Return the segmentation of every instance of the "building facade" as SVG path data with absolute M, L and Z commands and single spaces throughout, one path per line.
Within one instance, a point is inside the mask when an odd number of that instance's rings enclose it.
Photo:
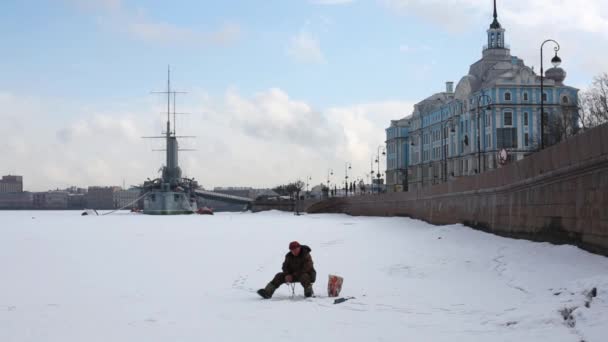
M 46 193 L 45 199 L 46 199 L 45 209 L 50 209 L 61 210 L 68 209 L 68 192 L 64 191 L 50 191 Z
M 69 193 L 68 196 L 68 209 L 85 209 L 87 206 L 86 198 L 86 194 L 80 193 Z
M 121 208 L 130 209 L 139 207 L 137 200 L 141 195 L 141 190 L 137 189 L 130 189 L 126 190 L 118 190 L 113 193 L 114 210 L 115 209 Z
M 399 120 L 392 120 L 390 127 L 386 129 L 386 191 L 391 192 L 408 191 L 408 175 L 409 155 L 410 151 L 409 144 L 409 140 L 410 118 L 406 118 Z
M 107 187 L 93 186 L 88 188 L 88 191 L 86 197 L 87 206 L 92 209 L 115 209 L 114 203 L 114 193 L 121 189 L 118 187 Z
M 2 179 L 0 179 L 0 193 L 12 193 L 23 192 L 23 176 L 8 175 L 6 176 L 2 176 Z
M 33 193 L 27 192 L 0 192 L 0 209 L 33 209 Z
M 540 148 L 541 116 L 540 112 L 541 102 L 540 77 L 520 59 L 511 55 L 509 47 L 505 43 L 505 31 L 498 21 L 495 7 L 494 20 L 487 31 L 487 43 L 483 48 L 482 58 L 471 66 L 468 75 L 464 76 L 453 91 L 451 82 L 447 83 L 445 91 L 433 95 L 415 105 L 413 113 L 409 120 L 409 145 L 408 186 L 410 190 L 420 187 L 447 181 L 451 178 L 475 174 L 499 167 L 503 163 L 521 159 Z M 545 146 L 554 144 L 578 128 L 578 89 L 562 84 L 567 74 L 564 70 L 556 66 L 545 72 L 543 98 L 544 103 L 543 128 L 543 141 Z

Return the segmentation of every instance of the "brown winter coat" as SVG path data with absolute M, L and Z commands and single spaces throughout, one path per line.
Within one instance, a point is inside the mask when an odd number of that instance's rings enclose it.
M 298 256 L 294 256 L 291 252 L 287 253 L 282 268 L 284 275 L 291 275 L 297 280 L 300 276 L 300 275 L 305 273 L 309 274 L 314 284 L 316 277 L 316 270 L 314 269 L 312 257 L 310 256 L 311 248 L 302 244 L 300 253 Z

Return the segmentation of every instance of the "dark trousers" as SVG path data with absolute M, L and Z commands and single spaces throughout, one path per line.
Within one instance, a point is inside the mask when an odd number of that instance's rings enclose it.
M 293 283 L 300 282 L 304 289 L 312 285 L 312 277 L 309 273 L 304 273 L 296 277 L 294 275 Z M 282 272 L 278 272 L 275 276 L 271 282 L 275 288 L 277 288 L 281 285 L 285 283 L 285 278 L 286 274 Z

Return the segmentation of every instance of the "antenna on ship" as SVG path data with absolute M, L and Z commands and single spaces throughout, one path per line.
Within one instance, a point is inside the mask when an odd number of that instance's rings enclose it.
M 168 64 L 167 73 L 167 87 L 166 91 L 154 91 L 150 93 L 155 94 L 166 94 L 167 98 L 167 108 L 166 113 L 167 117 L 166 126 L 166 131 L 161 133 L 165 134 L 161 136 L 145 136 L 141 138 L 159 139 L 184 138 L 194 138 L 197 136 L 176 136 L 176 115 L 186 115 L 191 113 L 177 112 L 176 109 L 176 104 L 177 94 L 187 94 L 187 92 L 181 91 L 176 91 L 171 88 L 171 68 Z M 194 149 L 178 149 L 178 151 L 197 151 Z M 173 130 L 171 130 L 171 112 L 173 115 Z M 168 151 L 165 147 L 164 149 L 154 149 L 151 151 Z M 173 104 L 173 111 L 171 111 L 171 104 Z M 171 103 L 171 97 L 173 97 L 173 103 Z M 165 112 L 160 113 L 165 115 Z

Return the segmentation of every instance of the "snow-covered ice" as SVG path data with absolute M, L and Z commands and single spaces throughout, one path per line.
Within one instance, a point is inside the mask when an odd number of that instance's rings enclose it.
M 608 258 L 594 255 L 571 246 L 560 246 L 498 237 L 458 225 L 436 226 L 405 218 L 352 217 L 344 215 L 294 215 L 279 212 L 217 214 L 213 216 L 156 217 L 125 213 L 105 216 L 80 216 L 80 212 L 0 212 L 0 342 L 48 341 L 364 341 L 538 341 L 599 342 L 608 341 Z M 311 247 L 318 275 L 315 291 L 319 298 L 304 299 L 302 287 L 297 285 L 295 299 L 286 285 L 280 288 L 271 300 L 261 300 L 254 291 L 264 286 L 280 269 L 289 241 L 296 240 Z M 334 306 L 333 299 L 325 297 L 328 273 L 345 277 L 342 295 L 356 298 Z M 595 286 L 598 297 L 586 295 Z

